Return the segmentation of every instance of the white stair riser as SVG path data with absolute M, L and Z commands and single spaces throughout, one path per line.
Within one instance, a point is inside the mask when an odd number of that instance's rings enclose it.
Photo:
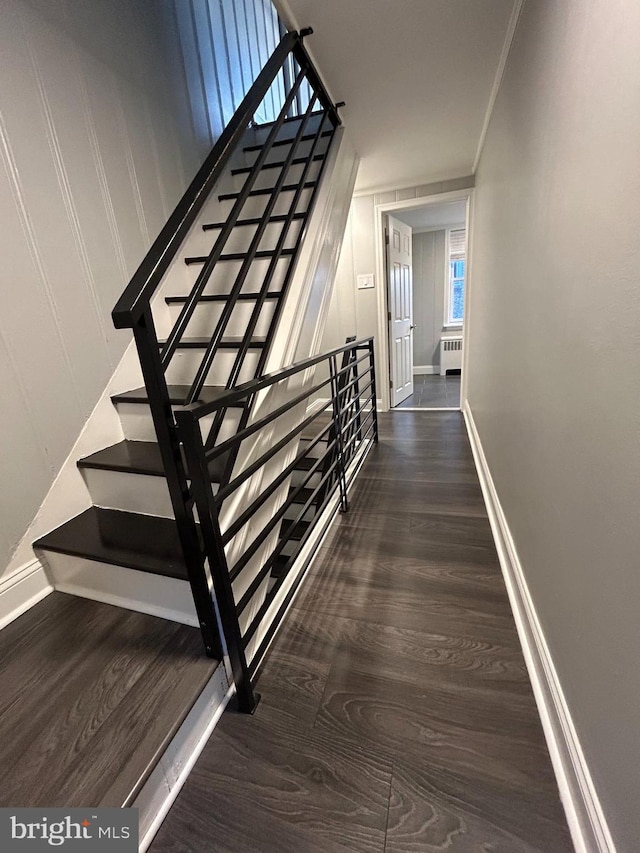
M 224 244 L 223 253 L 242 253 L 248 251 L 257 229 L 257 225 L 247 225 L 234 228 Z M 202 230 L 191 239 L 188 253 L 184 251 L 184 257 L 201 256 L 208 255 L 212 250 L 222 229 L 214 229 Z M 283 229 L 283 223 L 268 223 L 261 236 L 258 246 L 258 250 L 269 250 L 274 249 Z M 301 226 L 301 220 L 292 220 L 287 230 L 284 248 L 293 248 Z
M 313 439 L 301 438 L 299 446 L 298 453 L 304 452 L 308 458 L 317 459 L 322 457 L 327 453 L 328 441 L 327 439 L 321 439 L 311 447 Z M 321 432 L 321 428 L 317 427 L 317 434 Z
M 279 179 L 283 168 L 277 168 L 261 169 L 253 184 L 252 189 L 267 188 L 273 188 Z M 305 163 L 291 164 L 286 173 L 285 184 L 299 184 L 305 168 Z M 317 178 L 322 162 L 314 160 L 309 167 L 306 173 L 305 180 L 313 180 Z M 249 175 L 244 173 L 234 176 L 234 189 L 238 192 L 242 190 Z M 280 158 L 270 162 L 282 162 L 288 155 L 288 149 L 283 149 Z M 297 152 L 296 151 L 295 160 L 304 155 Z
M 125 438 L 130 440 L 156 442 L 157 438 L 148 405 L 122 402 L 117 404 L 117 409 Z M 213 421 L 213 415 L 202 418 L 201 423 L 203 434 L 207 434 Z M 228 417 L 232 417 L 232 412 L 228 412 Z
M 265 159 L 265 163 L 278 163 L 284 161 L 288 155 L 290 150 L 290 145 L 283 145 L 272 148 Z M 313 140 L 307 140 L 299 143 L 295 156 L 297 158 L 309 156 L 313 144 Z M 258 151 L 244 152 L 244 159 L 243 166 L 251 167 L 255 163 L 260 152 Z M 325 154 L 328 146 L 328 137 L 324 137 L 319 142 L 314 151 L 314 156 L 318 155 Z
M 204 349 L 183 349 L 176 352 L 168 367 L 165 375 L 168 384 L 191 384 L 202 361 L 204 354 Z M 206 382 L 212 385 L 225 385 L 228 379 L 238 351 L 234 349 L 217 351 L 207 375 Z M 245 357 L 238 380 L 238 384 L 248 381 L 254 377 L 260 352 L 259 350 L 250 350 Z
M 185 330 L 185 338 L 196 337 L 210 337 L 215 329 L 226 304 L 222 302 L 201 302 L 196 308 Z M 247 328 L 256 304 L 253 300 L 238 301 L 231 315 L 225 334 L 229 336 L 242 336 Z M 269 329 L 269 325 L 276 306 L 276 300 L 265 300 L 260 310 L 254 333 L 255 336 L 266 336 Z M 180 303 L 169 303 L 169 314 L 172 325 L 177 321 L 184 304 Z
M 242 210 L 242 217 L 245 218 L 261 217 L 264 212 L 270 196 L 266 195 L 250 196 L 246 201 Z M 271 212 L 274 215 L 287 214 L 293 202 L 295 191 L 284 191 L 280 193 Z M 312 188 L 303 189 L 296 204 L 295 212 L 302 212 L 306 210 L 310 202 Z M 223 219 L 231 212 L 234 200 L 225 200 L 224 204 L 228 206 L 223 209 Z
M 122 566 L 46 551 L 44 554 L 57 591 L 80 596 L 197 627 L 198 621 L 189 584 L 185 581 L 130 569 Z
M 241 267 L 241 261 L 229 261 L 216 265 L 203 292 L 204 295 L 229 294 L 236 280 Z M 201 264 L 188 265 L 184 264 L 171 279 L 171 286 L 165 290 L 167 296 L 189 295 L 202 268 Z M 242 287 L 242 292 L 254 292 L 260 290 L 264 282 L 270 266 L 270 259 L 256 259 L 247 274 Z M 280 290 L 290 262 L 290 258 L 285 256 L 278 261 L 269 286 L 270 290 Z
M 128 512 L 172 518 L 173 514 L 167 483 L 164 477 L 112 470 L 84 468 L 82 472 L 94 506 Z

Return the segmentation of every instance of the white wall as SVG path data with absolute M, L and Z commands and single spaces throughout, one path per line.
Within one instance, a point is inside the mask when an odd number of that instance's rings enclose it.
M 413 341 L 413 354 L 414 366 L 432 366 L 440 364 L 440 340 L 444 320 L 446 230 L 413 233 L 412 246 L 413 272 L 413 319 L 415 326 Z
M 116 0 L 2 0 L 0 36 L 0 205 L 3 285 L 0 289 L 0 368 L 4 410 L 0 462 L 3 486 L 0 492 L 0 575 L 34 515 L 129 341 L 129 334 L 112 329 L 110 310 L 203 158 L 209 143 L 194 138 L 177 44 L 170 28 L 162 29 L 173 14 L 171 3 L 139 4 Z
M 477 173 L 470 301 L 468 397 L 495 484 L 598 792 L 619 851 L 637 851 L 640 828 L 638 800 L 640 677 L 640 524 L 640 288 L 638 284 L 640 264 L 640 5 L 626 0 L 537 0 L 525 3 Z

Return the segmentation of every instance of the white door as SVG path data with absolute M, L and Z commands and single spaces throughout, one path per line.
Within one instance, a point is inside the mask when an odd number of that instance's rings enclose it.
M 391 407 L 396 406 L 413 393 L 413 358 L 412 335 L 413 326 L 412 313 L 412 228 L 388 215 L 386 224 L 389 325 L 391 397 Z

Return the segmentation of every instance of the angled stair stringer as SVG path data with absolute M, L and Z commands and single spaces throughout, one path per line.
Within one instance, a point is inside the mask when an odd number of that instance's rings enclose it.
M 283 308 L 264 372 L 270 374 L 320 352 L 359 164 L 359 158 L 349 138 L 348 129 L 341 127 L 336 130 L 308 229 Z M 278 419 L 277 435 L 269 429 L 260 432 L 254 444 L 246 450 L 241 449 L 236 464 L 237 471 L 261 456 L 276 439 L 300 422 L 307 413 L 304 407 L 295 407 Z M 220 522 L 223 529 L 243 510 L 262 489 L 264 469 L 260 469 L 234 497 L 225 503 L 220 515 Z M 249 423 L 258 420 L 281 406 L 293 390 L 279 388 L 255 399 Z M 299 560 L 289 566 L 286 582 L 270 608 L 275 614 L 314 546 L 311 541 Z M 286 482 L 265 508 L 265 518 L 276 512 L 285 499 L 289 486 Z M 247 660 L 251 659 L 263 640 L 269 619 L 265 619 L 265 625 L 257 631 L 246 650 Z M 292 461 L 299 447 L 293 442 L 281 460 L 282 471 Z M 256 609 L 248 608 L 239 622 L 243 631 L 254 615 Z M 244 545 L 244 539 L 237 536 L 237 551 L 231 550 L 228 555 L 231 564 Z M 265 543 L 266 552 L 276 545 L 280 533 L 276 530 Z M 242 595 L 242 587 L 233 586 L 237 599 Z M 325 514 L 330 519 L 334 510 L 329 508 Z M 263 599 L 268 587 L 267 583 L 261 593 Z M 313 376 L 308 376 L 306 382 L 313 382 Z
M 327 318 L 359 164 L 359 158 L 350 139 L 348 128 L 340 127 L 336 131 L 306 236 L 284 306 L 275 338 L 267 361 L 266 372 L 269 373 L 319 353 Z

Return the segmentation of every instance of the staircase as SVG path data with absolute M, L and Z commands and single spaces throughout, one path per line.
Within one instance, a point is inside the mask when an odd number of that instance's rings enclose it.
M 340 369 L 335 352 L 274 378 L 262 380 L 340 118 L 303 48 L 307 31 L 285 35 L 158 237 L 112 313 L 116 328 L 132 328 L 144 384 L 111 396 L 124 438 L 77 460 L 93 505 L 33 543 L 50 572 L 56 588 L 200 627 L 207 654 L 220 660 L 228 654 L 236 683 L 246 682 L 244 710 L 255 708 L 245 651 L 269 605 L 268 592 L 277 593 L 331 494 L 340 486 L 342 509 L 346 509 L 346 469 L 364 438 L 357 364 L 366 360 L 370 374 L 369 439 L 376 420 L 372 341 L 344 351 Z M 290 377 L 303 377 L 307 390 L 278 411 L 287 416 L 294 408 L 312 433 L 293 427 L 275 446 L 290 454 L 277 477 L 259 498 L 241 497 L 259 463 L 249 463 L 243 442 L 262 426 L 273 429 L 274 415 L 260 421 L 255 405 L 261 393 L 282 393 Z M 254 515 L 268 507 L 280 484 L 289 496 L 282 505 L 276 503 L 255 540 L 232 566 L 226 562 Z M 275 86 L 283 102 L 278 118 L 268 125 L 254 125 L 253 117 Z M 272 554 L 240 582 L 236 580 L 268 542 Z M 312 403 L 313 390 L 330 386 L 330 413 Z M 312 388 L 310 377 L 321 362 L 331 376 Z M 224 500 L 226 531 L 219 527 Z M 246 608 L 244 628 L 238 620 Z M 308 406 L 316 413 L 304 419 Z M 262 453 L 262 464 L 274 459 Z

